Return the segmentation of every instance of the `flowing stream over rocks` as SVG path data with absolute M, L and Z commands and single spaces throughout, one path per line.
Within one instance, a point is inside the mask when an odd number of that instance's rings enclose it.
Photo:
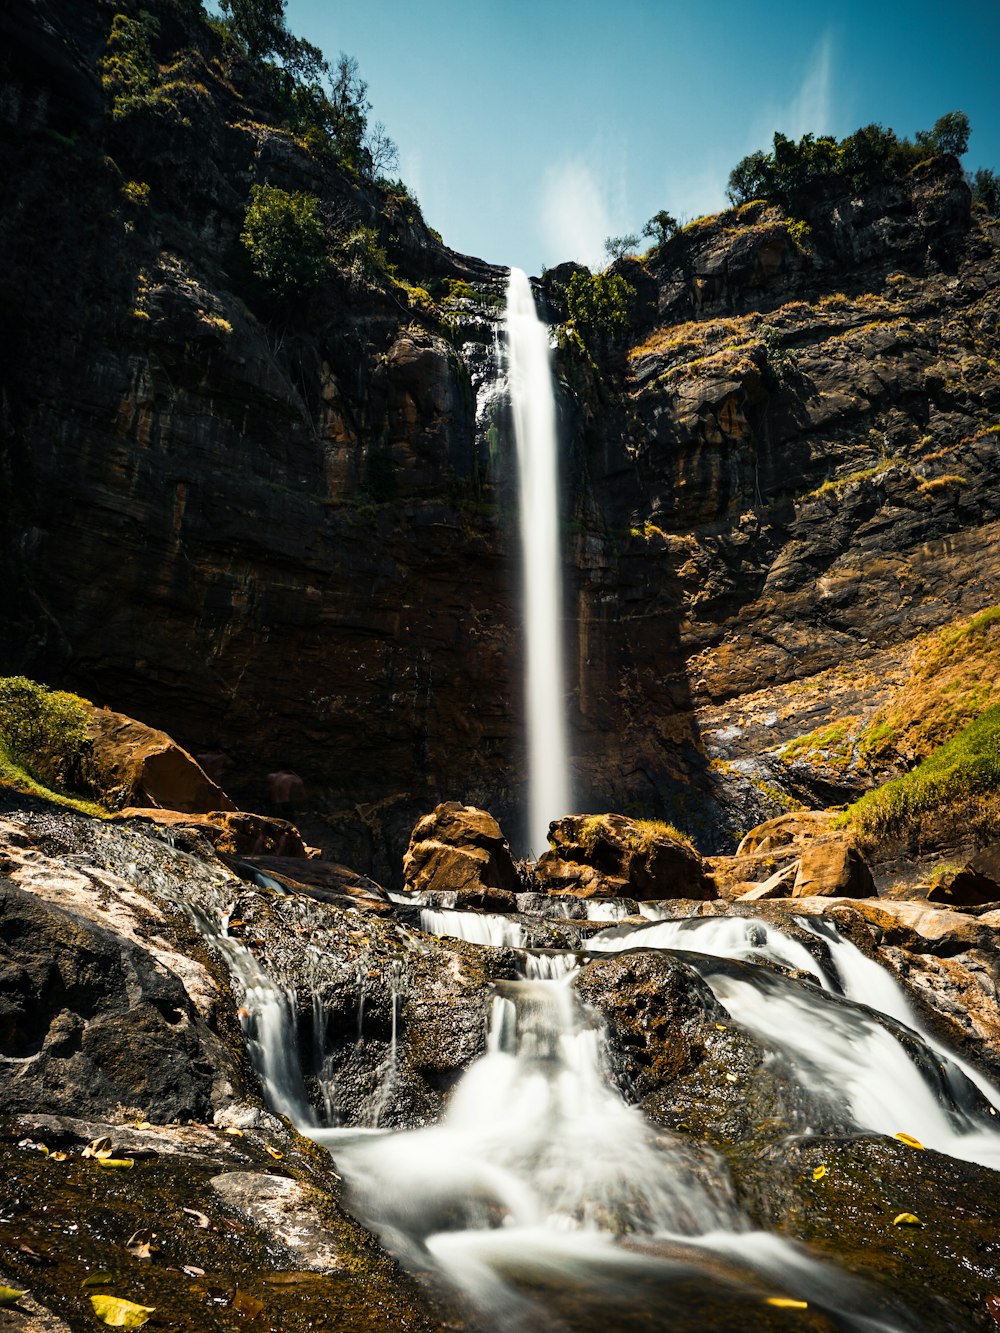
M 465 1070 L 437 1124 L 379 1133 L 379 1106 L 387 1102 L 395 1075 L 396 999 L 391 1050 L 368 1123 L 338 1124 L 305 1106 L 302 1079 L 290 1062 L 297 1045 L 293 1012 L 280 985 L 268 982 L 227 939 L 225 918 L 216 938 L 245 995 L 248 1044 L 273 1107 L 291 1115 L 302 1131 L 327 1147 L 350 1187 L 352 1206 L 411 1269 L 443 1275 L 470 1300 L 486 1327 L 504 1330 L 618 1328 L 772 1328 L 767 1316 L 804 1308 L 825 1320 L 814 1327 L 865 1330 L 917 1329 L 905 1310 L 790 1240 L 754 1228 L 738 1201 L 726 1163 L 717 1152 L 651 1122 L 620 1095 L 609 1076 L 606 1024 L 574 989 L 588 961 L 637 950 L 683 959 L 705 982 L 734 1025 L 756 1038 L 785 1073 L 843 1132 L 908 1133 L 954 1158 L 1000 1166 L 1000 1137 L 992 1121 L 998 1094 L 980 1077 L 986 1096 L 936 1042 L 924 1039 L 905 993 L 885 969 L 862 955 L 827 919 L 801 918 L 794 923 L 816 949 L 767 921 L 739 917 L 695 918 L 611 926 L 594 934 L 582 949 L 522 949 L 528 919 L 416 904 L 421 930 L 490 951 L 515 951 L 515 976 L 495 983 L 486 1050 Z

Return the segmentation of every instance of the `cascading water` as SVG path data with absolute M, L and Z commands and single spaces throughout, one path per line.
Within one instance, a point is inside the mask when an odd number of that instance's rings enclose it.
M 529 845 L 538 855 L 547 847 L 548 823 L 570 810 L 566 735 L 562 627 L 561 561 L 559 547 L 558 450 L 548 328 L 538 317 L 530 283 L 524 271 L 511 269 L 507 291 L 506 324 L 510 393 L 518 466 L 526 668 L 526 706 L 528 741 L 529 810 L 528 829 Z

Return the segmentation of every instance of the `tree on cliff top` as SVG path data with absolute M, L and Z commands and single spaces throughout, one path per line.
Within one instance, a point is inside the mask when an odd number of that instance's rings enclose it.
M 270 56 L 284 56 L 292 39 L 285 22 L 285 0 L 219 0 L 220 8 L 228 21 L 228 25 L 243 44 L 250 58 L 255 61 L 260 61 Z
M 770 154 L 759 150 L 740 160 L 729 175 L 727 193 L 731 203 L 738 206 L 753 199 L 763 199 L 793 210 L 805 203 L 811 190 L 824 181 L 833 181 L 848 189 L 860 191 L 881 178 L 899 177 L 921 161 L 943 152 L 961 156 L 966 151 L 971 130 L 968 117 L 961 111 L 952 111 L 938 119 L 931 131 L 918 131 L 914 141 L 897 136 L 893 130 L 873 123 L 840 141 L 831 136 L 803 135 L 797 142 L 776 131 Z

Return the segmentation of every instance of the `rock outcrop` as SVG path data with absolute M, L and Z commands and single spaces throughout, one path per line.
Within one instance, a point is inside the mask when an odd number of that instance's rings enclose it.
M 563 893 L 583 897 L 626 897 L 641 901 L 656 899 L 701 899 L 715 897 L 714 883 L 707 877 L 700 857 L 688 844 L 661 824 L 633 820 L 621 815 L 568 816 L 551 824 L 549 832 L 550 849 L 535 862 L 534 879 L 537 887 L 551 894 Z
M 405 887 L 409 892 L 433 892 L 450 891 L 479 900 L 468 905 L 489 906 L 490 889 L 512 896 L 521 886 L 508 844 L 496 820 L 487 811 L 455 802 L 445 802 L 419 821 L 413 830 L 403 864 Z M 499 904 L 513 908 L 513 900 L 499 896 Z

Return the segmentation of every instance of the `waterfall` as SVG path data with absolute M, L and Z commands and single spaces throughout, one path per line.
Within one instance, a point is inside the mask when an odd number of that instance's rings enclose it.
M 547 848 L 548 823 L 570 809 L 567 766 L 563 658 L 561 569 L 559 548 L 558 463 L 555 403 L 552 380 L 548 329 L 537 316 L 531 285 L 524 271 L 512 268 L 507 289 L 506 327 L 508 344 L 510 392 L 518 465 L 524 619 L 525 625 L 529 795 L 528 845 L 538 855 Z

